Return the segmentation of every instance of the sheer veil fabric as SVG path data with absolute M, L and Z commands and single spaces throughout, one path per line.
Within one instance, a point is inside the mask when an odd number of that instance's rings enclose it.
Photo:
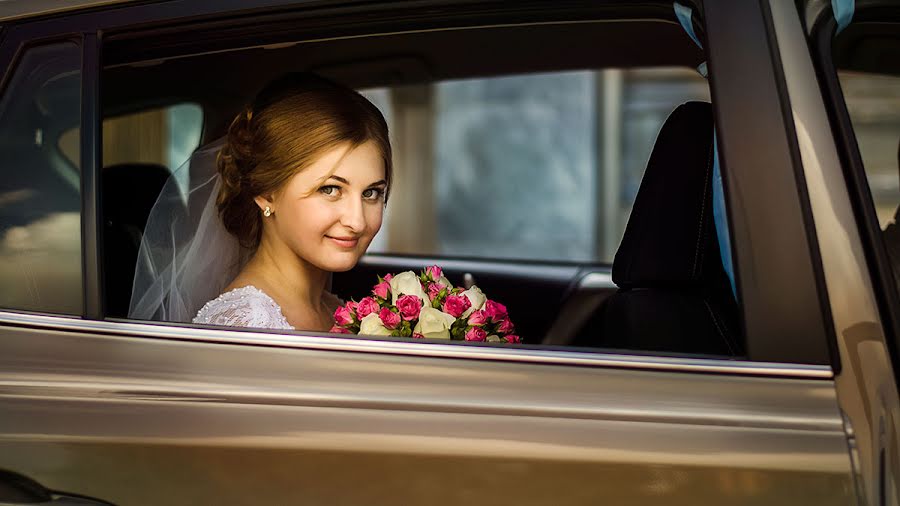
M 250 253 L 225 228 L 218 214 L 216 200 L 221 183 L 218 173 L 216 161 L 218 153 L 224 143 L 223 137 L 200 148 L 170 176 L 150 213 L 139 249 L 128 316 L 134 319 L 179 322 L 190 322 L 204 304 L 220 295 L 225 287 L 236 277 Z M 178 180 L 190 182 L 185 193 L 179 185 Z

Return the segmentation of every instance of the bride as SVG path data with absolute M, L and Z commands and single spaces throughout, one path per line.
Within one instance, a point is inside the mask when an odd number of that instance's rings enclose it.
M 353 268 L 380 228 L 392 173 L 391 151 L 386 122 L 377 108 L 358 93 L 311 74 L 290 74 L 267 85 L 233 121 L 225 138 L 197 151 L 189 162 L 191 187 L 186 200 L 173 176 L 152 210 L 141 246 L 129 314 L 133 318 L 261 328 L 328 331 L 333 325 L 332 313 L 342 301 L 327 291 L 331 274 Z

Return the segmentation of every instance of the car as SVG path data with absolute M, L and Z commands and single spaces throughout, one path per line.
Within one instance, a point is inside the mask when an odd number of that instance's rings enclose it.
M 0 504 L 108 504 L 892 504 L 900 500 L 900 406 L 895 369 L 900 363 L 899 243 L 893 219 L 900 200 L 896 154 L 900 127 L 900 1 L 876 0 L 528 1 L 436 0 L 350 2 L 334 0 L 83 0 L 72 2 L 6 0 L 0 11 Z M 439 264 L 454 283 L 476 285 L 508 307 L 525 344 L 515 345 L 222 327 L 129 318 L 135 268 L 148 215 L 167 180 L 188 187 L 191 172 L 177 170 L 195 150 L 220 138 L 241 106 L 266 82 L 293 70 L 314 72 L 358 90 L 383 110 L 390 126 L 397 177 L 382 233 L 354 270 L 333 275 L 332 290 L 346 300 L 366 295 L 379 275 Z

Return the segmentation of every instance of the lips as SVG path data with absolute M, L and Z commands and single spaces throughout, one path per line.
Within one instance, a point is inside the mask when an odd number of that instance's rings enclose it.
M 344 248 L 354 248 L 357 244 L 359 239 L 354 237 L 341 237 L 325 236 L 330 240 L 339 247 Z

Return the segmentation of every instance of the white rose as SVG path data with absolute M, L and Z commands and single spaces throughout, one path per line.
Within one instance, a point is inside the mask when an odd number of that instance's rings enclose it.
M 422 334 L 425 338 L 446 339 L 450 339 L 450 334 L 449 329 L 456 320 L 454 317 L 430 306 L 424 306 L 421 310 L 418 322 L 414 329 L 414 333 Z
M 359 334 L 362 335 L 385 336 L 390 336 L 392 331 L 386 328 L 379 316 L 375 313 L 370 313 L 363 318 L 360 322 L 360 327 Z
M 442 275 L 437 282 L 441 284 L 449 290 L 453 288 L 453 286 L 449 280 L 444 276 Z
M 501 338 L 497 335 L 493 334 L 487 336 L 486 341 L 491 342 L 503 342 L 503 339 Z
M 468 298 L 472 306 L 464 312 L 462 318 L 466 318 L 474 311 L 482 309 L 487 299 L 481 290 L 476 285 L 472 285 L 469 289 L 461 293 Z
M 418 297 L 423 301 L 423 305 L 430 306 L 430 300 L 422 287 L 417 275 L 411 271 L 406 271 L 392 277 L 390 281 L 392 300 L 392 304 L 396 305 L 397 299 L 403 295 L 413 295 Z

